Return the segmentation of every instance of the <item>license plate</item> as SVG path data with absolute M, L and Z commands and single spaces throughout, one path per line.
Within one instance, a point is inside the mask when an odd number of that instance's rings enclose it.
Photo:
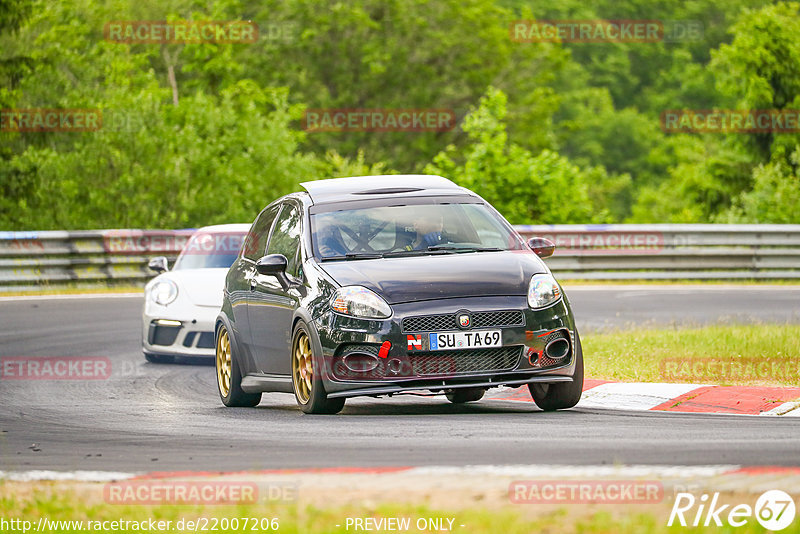
M 496 347 L 502 346 L 502 338 L 500 330 L 486 330 L 482 331 L 431 333 L 429 335 L 429 351 L 451 350 Z

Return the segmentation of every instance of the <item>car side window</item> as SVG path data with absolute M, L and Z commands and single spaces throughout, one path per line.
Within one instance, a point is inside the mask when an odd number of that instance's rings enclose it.
M 259 259 L 265 254 L 266 246 L 272 224 L 278 212 L 279 206 L 275 206 L 262 212 L 253 224 L 248 234 L 243 246 L 243 257 L 255 261 Z
M 286 203 L 283 208 L 275 224 L 269 241 L 267 254 L 283 254 L 287 259 L 287 274 L 297 278 L 301 259 L 299 251 L 301 233 L 300 216 L 300 211 L 294 204 Z

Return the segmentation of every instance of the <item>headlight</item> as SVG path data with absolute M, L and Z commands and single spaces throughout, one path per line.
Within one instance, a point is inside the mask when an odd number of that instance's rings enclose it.
M 331 300 L 331 306 L 333 310 L 339 313 L 356 317 L 375 319 L 384 319 L 392 316 L 392 311 L 390 307 L 382 298 L 372 291 L 362 286 L 348 286 L 337 289 Z
M 176 284 L 170 280 L 162 280 L 155 283 L 150 290 L 150 298 L 156 303 L 163 306 L 168 305 L 176 299 L 178 294 L 178 288 Z
M 557 301 L 561 298 L 561 289 L 552 275 L 548 274 L 538 274 L 533 276 L 529 284 L 527 300 L 530 307 L 536 309 L 543 308 Z

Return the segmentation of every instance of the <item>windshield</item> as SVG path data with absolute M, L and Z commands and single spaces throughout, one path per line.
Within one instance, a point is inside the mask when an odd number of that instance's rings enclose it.
M 209 232 L 199 231 L 192 236 L 182 251 L 172 270 L 181 270 L 211 268 L 229 268 L 237 258 L 247 232 Z
M 448 204 L 424 204 L 385 206 L 317 213 L 311 216 L 312 240 L 315 257 L 324 260 L 351 259 L 412 255 L 477 252 L 483 251 L 524 250 L 524 244 L 519 236 L 508 227 L 501 218 L 483 204 L 475 203 L 452 203 Z

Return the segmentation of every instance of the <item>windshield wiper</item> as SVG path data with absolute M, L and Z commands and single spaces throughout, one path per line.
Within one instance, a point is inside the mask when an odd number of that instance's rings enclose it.
M 445 254 L 471 252 L 492 252 L 505 250 L 497 247 L 462 247 L 451 245 L 434 245 L 422 250 L 403 250 L 391 251 L 383 253 L 356 253 L 352 252 L 342 255 L 324 257 L 319 260 L 324 261 L 359 260 L 368 259 L 376 259 L 392 257 L 416 256 L 434 254 Z
M 383 257 L 393 257 L 414 256 L 423 255 L 428 252 L 424 250 L 399 250 L 397 251 L 391 251 L 383 253 Z
M 428 251 L 442 251 L 465 252 L 492 252 L 503 251 L 503 249 L 495 247 L 474 247 L 472 246 L 462 247 L 450 245 L 434 245 L 427 248 Z
M 325 257 L 321 258 L 321 261 L 349 260 L 376 259 L 382 258 L 385 255 L 378 253 L 355 253 L 351 252 L 344 255 L 333 256 Z

